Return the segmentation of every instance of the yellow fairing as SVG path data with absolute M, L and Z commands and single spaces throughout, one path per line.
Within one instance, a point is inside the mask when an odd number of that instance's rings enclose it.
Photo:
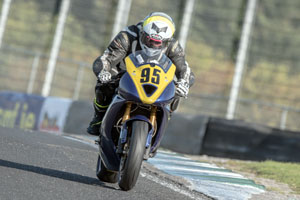
M 163 69 L 160 67 L 156 65 L 152 67 L 150 64 L 146 64 L 138 67 L 137 68 L 128 56 L 125 60 L 126 66 L 127 71 L 132 79 L 135 85 L 140 98 L 143 103 L 148 104 L 153 104 L 160 96 L 168 85 L 173 79 L 175 74 L 175 70 L 176 68 L 174 64 L 172 64 L 167 72 L 165 73 Z M 150 96 L 147 96 L 143 88 L 144 84 L 156 86 L 157 88 L 155 92 Z

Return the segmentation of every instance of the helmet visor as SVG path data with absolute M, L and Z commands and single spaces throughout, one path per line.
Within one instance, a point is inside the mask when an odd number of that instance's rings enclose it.
M 149 48 L 157 49 L 161 49 L 165 47 L 166 46 L 164 41 L 150 36 L 146 33 L 144 32 L 142 35 L 141 42 Z

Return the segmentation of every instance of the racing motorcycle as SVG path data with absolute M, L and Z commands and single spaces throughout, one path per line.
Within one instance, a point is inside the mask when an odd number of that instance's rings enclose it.
M 172 106 L 176 105 L 174 96 L 176 88 L 174 79 L 176 67 L 165 54 L 161 54 L 153 56 L 149 56 L 142 51 L 136 51 L 125 58 L 126 72 L 116 81 L 118 84 L 115 95 L 103 119 L 98 142 L 99 146 L 99 152 L 96 170 L 97 177 L 102 181 L 112 183 L 118 182 L 120 188 L 126 191 L 132 189 L 136 183 L 141 169 L 142 161 L 155 156 L 157 150 L 159 146 L 166 128 L 172 110 Z

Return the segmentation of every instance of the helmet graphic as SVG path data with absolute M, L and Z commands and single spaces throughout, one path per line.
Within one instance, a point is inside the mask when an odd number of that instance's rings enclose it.
M 160 53 L 161 50 L 166 47 L 168 42 L 172 37 L 175 31 L 175 26 L 173 21 L 171 17 L 164 13 L 160 12 L 153 12 L 146 17 L 143 22 L 141 35 L 140 36 L 140 41 L 142 49 L 148 54 L 153 55 Z

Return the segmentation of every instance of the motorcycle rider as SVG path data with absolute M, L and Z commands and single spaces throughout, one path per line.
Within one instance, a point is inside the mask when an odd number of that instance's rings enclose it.
M 177 85 L 176 96 L 174 102 L 173 110 L 175 110 L 178 104 L 179 97 L 187 97 L 190 88 L 194 82 L 194 75 L 185 60 L 185 55 L 181 46 L 173 36 L 175 31 L 175 24 L 170 16 L 161 12 L 154 12 L 146 16 L 144 20 L 135 25 L 128 26 L 117 34 L 103 54 L 96 59 L 93 64 L 93 71 L 97 78 L 97 83 L 95 89 L 95 98 L 93 102 L 95 112 L 94 116 L 87 129 L 87 132 L 92 135 L 100 135 L 99 130 L 102 120 L 115 92 L 115 86 L 109 84 L 113 75 L 114 76 L 120 74 L 125 71 L 125 67 L 123 59 L 134 51 L 142 50 L 149 55 L 155 55 L 163 52 L 169 57 L 176 67 L 175 73 L 177 80 Z

